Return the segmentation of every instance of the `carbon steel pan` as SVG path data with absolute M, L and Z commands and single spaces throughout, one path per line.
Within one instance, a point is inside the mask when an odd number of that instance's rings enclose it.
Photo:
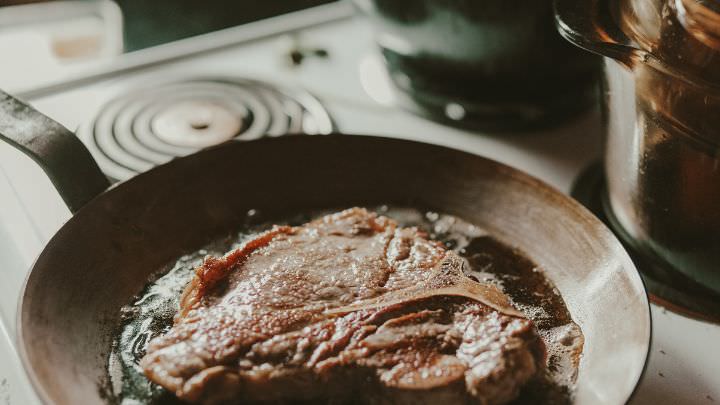
M 292 136 L 246 142 L 230 142 L 166 164 L 107 190 L 85 205 L 58 231 L 37 260 L 27 280 L 19 312 L 19 337 L 21 357 L 36 389 L 45 402 L 61 404 L 103 403 L 99 387 L 106 377 L 106 359 L 121 307 L 143 288 L 150 274 L 181 256 L 243 226 L 248 210 L 256 209 L 269 218 L 326 208 L 378 205 L 415 206 L 455 215 L 487 229 L 501 240 L 522 250 L 543 268 L 562 294 L 575 322 L 581 327 L 586 339 L 577 380 L 576 404 L 621 404 L 627 401 L 642 373 L 648 351 L 651 327 L 647 298 L 640 278 L 624 249 L 600 221 L 573 200 L 531 176 L 488 159 L 439 146 L 402 140 L 365 136 L 331 135 L 327 136 Z

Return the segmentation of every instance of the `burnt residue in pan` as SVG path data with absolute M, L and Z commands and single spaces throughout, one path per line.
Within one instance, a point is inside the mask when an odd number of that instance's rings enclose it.
M 521 252 L 499 241 L 480 228 L 453 216 L 413 209 L 391 208 L 382 205 L 375 210 L 394 219 L 404 226 L 417 226 L 426 230 L 432 238 L 444 242 L 446 246 L 460 254 L 466 261 L 465 272 L 477 281 L 495 283 L 510 297 L 514 305 L 534 321 L 547 348 L 547 370 L 541 377 L 527 384 L 514 404 L 557 404 L 570 403 L 583 341 L 580 329 L 572 320 L 561 296 L 539 268 Z M 178 307 L 180 294 L 206 255 L 219 256 L 240 245 L 254 234 L 270 227 L 272 223 L 285 223 L 297 226 L 329 211 L 299 215 L 283 221 L 262 221 L 256 210 L 248 213 L 248 226 L 239 233 L 215 242 L 196 252 L 183 256 L 172 266 L 160 270 L 133 302 L 121 309 L 121 321 L 108 362 L 109 383 L 111 394 L 107 396 L 111 403 L 135 404 L 139 403 L 166 404 L 180 403 L 173 395 L 145 378 L 138 364 L 145 353 L 146 345 L 153 337 L 165 333 L 171 326 Z

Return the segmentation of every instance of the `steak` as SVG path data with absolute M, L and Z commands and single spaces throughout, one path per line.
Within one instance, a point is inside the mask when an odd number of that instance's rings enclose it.
M 366 403 L 461 403 L 502 404 L 514 399 L 522 385 L 538 373 L 544 362 L 544 349 L 531 321 L 510 306 L 508 298 L 494 286 L 475 282 L 463 274 L 463 260 L 417 228 L 402 228 L 392 220 L 356 207 L 296 227 L 276 226 L 221 258 L 207 257 L 183 292 L 179 311 L 169 332 L 152 340 L 140 364 L 148 378 L 186 401 L 197 403 L 331 401 Z

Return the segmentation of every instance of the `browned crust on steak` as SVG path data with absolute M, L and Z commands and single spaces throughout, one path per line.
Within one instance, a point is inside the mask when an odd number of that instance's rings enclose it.
M 197 306 L 204 295 L 218 283 L 226 278 L 230 270 L 234 267 L 240 266 L 254 251 L 268 245 L 278 234 L 292 234 L 293 230 L 288 226 L 276 226 L 269 231 L 263 233 L 221 258 L 207 257 L 201 266 L 196 270 L 196 274 L 185 289 L 180 300 L 180 308 L 179 317 L 184 317 L 188 311 Z
M 462 274 L 462 260 L 416 228 L 399 228 L 394 221 L 356 208 L 320 218 L 301 227 L 274 227 L 221 258 L 207 258 L 185 290 L 173 329 L 152 341 L 141 363 L 146 376 L 188 402 L 215 403 L 243 398 L 244 402 L 307 399 L 349 398 L 374 403 L 430 403 L 434 402 L 500 404 L 513 399 L 522 385 L 535 374 L 542 364 L 543 349 L 531 322 L 511 307 L 506 297 L 494 287 L 472 281 Z

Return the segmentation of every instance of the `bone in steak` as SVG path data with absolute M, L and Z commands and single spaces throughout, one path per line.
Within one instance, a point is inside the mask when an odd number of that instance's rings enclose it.
M 221 258 L 207 258 L 181 297 L 181 307 L 170 332 L 151 341 L 141 365 L 147 376 L 185 401 L 203 403 L 235 402 L 268 402 L 340 400 L 367 403 L 464 403 L 501 404 L 513 399 L 522 385 L 536 374 L 543 363 L 543 347 L 530 321 L 513 309 L 498 288 L 473 281 L 462 274 L 462 259 L 416 228 L 401 228 L 392 220 L 357 207 L 317 219 L 300 227 L 276 226 Z

